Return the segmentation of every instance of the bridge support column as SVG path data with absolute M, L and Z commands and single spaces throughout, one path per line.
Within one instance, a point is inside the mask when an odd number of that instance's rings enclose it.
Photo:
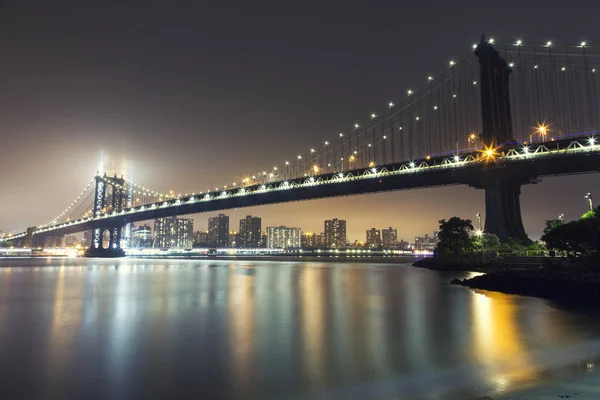
M 98 226 L 92 230 L 92 235 L 90 247 L 86 251 L 84 255 L 87 257 L 123 257 L 125 254 L 121 247 L 122 226 Z M 96 186 L 94 202 L 94 215 L 97 216 L 107 212 L 107 201 L 108 189 L 111 188 L 110 195 L 111 199 L 110 204 L 112 211 L 121 212 L 123 205 L 123 193 L 124 179 L 115 177 L 107 177 L 105 173 L 104 177 L 96 176 Z M 109 234 L 109 238 L 107 247 L 103 248 L 103 234 L 106 230 Z
M 524 240 L 528 239 L 524 228 L 521 215 L 520 200 L 521 186 L 526 183 L 529 183 L 529 180 L 524 181 L 521 177 L 517 177 L 501 173 L 495 173 L 488 171 L 482 186 L 485 191 L 485 207 L 486 211 L 485 226 L 485 232 L 497 235 L 502 242 L 510 238 Z

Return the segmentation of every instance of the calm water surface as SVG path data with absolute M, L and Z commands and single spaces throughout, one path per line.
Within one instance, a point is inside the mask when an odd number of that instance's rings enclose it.
M 574 369 L 599 355 L 600 315 L 569 311 L 537 299 L 475 291 L 447 284 L 450 279 L 470 275 L 442 273 L 410 267 L 406 264 L 361 264 L 256 262 L 155 260 L 0 259 L 0 388 L 4 398 L 50 399 L 200 398 L 211 399 L 467 399 L 493 391 L 504 391 L 548 380 L 548 372 L 564 366 Z

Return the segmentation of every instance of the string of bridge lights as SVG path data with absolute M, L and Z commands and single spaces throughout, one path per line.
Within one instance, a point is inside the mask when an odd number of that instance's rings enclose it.
M 161 200 L 169 198 L 181 197 L 181 194 L 174 195 L 172 190 L 169 194 L 163 193 L 151 190 L 133 182 L 127 182 L 126 185 L 129 184 L 133 186 L 133 194 L 138 194 L 157 197 Z M 240 186 L 256 183 L 259 178 L 272 179 L 277 176 L 281 170 L 275 165 L 271 172 L 263 171 L 253 175 L 243 178 Z M 41 228 L 55 223 L 69 212 L 89 188 L 95 179 L 92 180 L 75 200 L 62 212 L 58 216 L 48 223 L 41 226 Z M 425 89 L 423 88 L 414 90 L 410 88 L 406 90 L 405 99 L 412 97 L 416 98 L 419 92 Z M 400 121 L 398 130 L 402 131 L 404 123 L 408 120 L 420 121 L 420 116 L 410 116 Z M 448 62 L 448 68 L 453 70 L 461 64 L 453 59 Z M 104 182 L 119 188 L 128 189 L 120 185 L 112 182 L 104 177 L 100 177 Z M 310 150 L 310 155 L 318 157 L 328 153 L 317 152 L 313 146 Z M 576 47 L 584 49 L 589 48 L 589 43 L 583 39 Z M 525 45 L 523 40 L 520 38 L 511 44 L 519 48 Z M 543 46 L 549 48 L 555 47 L 554 41 L 547 41 Z M 318 173 L 321 167 L 316 164 L 308 170 Z M 496 43 L 496 39 L 493 36 L 486 40 L 488 44 L 492 45 Z M 431 75 L 426 78 L 426 83 L 430 83 L 437 78 Z M 378 117 L 378 113 L 371 113 L 370 117 L 373 121 Z M 397 105 L 391 101 L 388 104 L 388 109 L 392 109 Z M 298 154 L 297 158 L 299 162 L 304 159 L 303 154 Z M 324 141 L 325 148 L 334 142 L 333 141 Z M 354 123 L 354 129 L 357 130 L 362 126 L 358 123 Z M 479 44 L 473 44 L 471 50 L 474 51 L 478 48 Z M 284 164 L 287 168 L 293 164 L 285 160 Z M 356 156 L 357 152 L 353 151 L 348 157 L 351 158 Z M 229 187 L 238 187 L 237 182 L 233 182 Z M 345 137 L 345 133 L 339 133 L 338 137 L 341 138 Z M 439 107 L 437 104 L 433 106 L 433 110 L 437 111 Z M 452 93 L 452 98 L 457 98 L 457 93 Z M 205 194 L 201 191 L 190 195 Z M 515 63 L 511 62 L 508 67 L 514 67 Z M 374 166 L 374 162 L 370 162 L 368 166 Z M 222 188 L 227 189 L 229 185 L 223 185 Z M 220 191 L 219 187 L 215 187 L 214 191 Z M 591 72 L 595 73 L 596 69 L 592 67 Z M 383 135 L 381 139 L 386 140 L 387 136 Z M 566 71 L 566 67 L 562 66 L 562 71 Z M 476 79 L 472 85 L 477 85 Z M 212 188 L 207 193 L 213 192 Z M 534 69 L 539 68 L 535 64 Z M 373 146 L 369 142 L 368 147 Z M 303 176 L 308 176 L 305 172 Z M 331 163 L 326 166 L 330 167 Z M 381 143 L 380 139 L 377 143 Z M 188 196 L 187 192 L 184 196 Z
M 272 179 L 277 176 L 281 170 L 276 166 L 270 172 L 264 171 L 259 172 L 253 175 L 249 175 L 241 180 L 241 186 L 256 183 L 261 179 Z M 135 186 L 134 194 L 139 194 L 159 197 L 159 200 L 170 198 L 180 198 L 181 194 L 175 195 L 172 190 L 169 194 L 154 191 L 132 182 L 127 182 Z M 416 98 L 418 94 L 423 88 L 414 90 L 410 88 L 406 92 L 405 99 L 412 96 Z M 448 63 L 448 67 L 453 71 L 460 63 L 452 59 Z M 310 150 L 310 155 L 318 157 L 324 155 L 313 147 Z M 513 43 L 514 46 L 521 47 L 525 45 L 523 40 L 520 38 Z M 587 41 L 582 41 L 576 46 L 580 48 L 586 48 L 590 46 Z M 239 183 L 233 182 L 231 185 L 223 184 L 222 189 L 237 187 Z M 403 130 L 402 125 L 408 120 L 412 121 L 412 115 L 401 121 L 398 130 Z M 316 173 L 322 168 L 316 165 L 308 169 Z M 493 36 L 486 40 L 488 44 L 495 44 L 496 40 Z M 552 41 L 547 41 L 544 46 L 550 48 L 555 46 Z M 430 83 L 436 79 L 431 75 L 426 78 L 426 83 Z M 297 161 L 304 160 L 303 154 L 297 154 Z M 370 116 L 373 121 L 379 116 L 375 113 L 371 113 Z M 395 106 L 394 102 L 388 102 L 388 108 L 391 109 Z M 220 186 L 207 191 L 207 193 L 220 190 Z M 473 44 L 471 50 L 474 51 L 478 48 L 479 44 Z M 293 164 L 289 161 L 285 161 L 284 165 L 288 167 Z M 203 191 L 191 193 L 192 197 L 197 194 L 204 194 Z M 347 157 L 351 158 L 356 156 L 356 150 Z M 332 142 L 328 141 L 324 141 L 324 146 L 329 146 Z M 433 106 L 433 110 L 437 111 L 439 107 L 437 104 Z M 356 123 L 354 129 L 360 129 L 360 124 Z M 452 93 L 452 98 L 458 98 L 457 93 Z M 343 138 L 345 134 L 339 132 L 339 138 Z M 415 116 L 414 120 L 419 121 L 421 116 Z M 515 65 L 512 61 L 508 66 L 512 67 Z M 478 81 L 474 80 L 472 85 L 477 85 Z M 183 196 L 187 197 L 189 193 L 185 193 Z M 596 72 L 594 67 L 591 72 Z M 384 134 L 383 139 L 388 139 Z M 368 147 L 373 146 L 369 142 Z M 563 67 L 564 72 L 567 67 Z M 332 165 L 328 163 L 328 168 Z M 304 172 L 304 176 L 309 175 Z
M 78 202 L 87 191 L 94 182 L 95 178 L 94 177 L 87 185 L 83 190 L 71 204 L 55 218 L 53 219 L 49 222 L 45 224 L 41 225 L 41 227 L 45 227 L 54 224 L 60 219 L 69 211 L 71 210 L 74 205 Z
M 267 173 L 266 171 L 252 176 L 248 176 L 242 180 L 243 184 L 251 182 L 250 178 L 255 181 L 258 176 L 273 178 L 278 170 L 278 167 L 274 166 L 273 172 Z M 421 89 L 414 90 L 410 88 L 406 91 L 405 99 L 411 96 L 415 96 Z M 588 48 L 590 44 L 583 39 L 576 47 L 583 49 Z M 458 62 L 452 59 L 448 63 L 448 67 L 453 70 L 458 64 Z M 523 39 L 519 38 L 512 45 L 519 47 L 524 46 L 524 42 Z M 492 45 L 496 43 L 496 40 L 493 36 L 486 40 L 488 44 Z M 552 41 L 547 41 L 544 45 L 545 47 L 550 48 L 555 46 Z M 479 46 L 479 44 L 474 43 L 471 49 L 473 53 Z M 428 83 L 432 82 L 435 78 L 431 75 L 426 78 Z M 389 109 L 393 108 L 396 105 L 392 101 L 387 104 Z M 316 164 L 312 169 L 316 173 L 321 168 Z M 372 120 L 379 116 L 375 113 L 371 113 L 370 116 Z M 316 151 L 314 147 L 310 149 L 310 154 L 315 155 Z M 439 107 L 438 105 L 434 105 L 432 110 L 437 111 Z M 355 122 L 354 127 L 356 129 L 360 128 L 360 124 L 356 123 Z M 302 160 L 303 158 L 302 154 L 298 154 L 297 159 Z M 452 92 L 452 98 L 457 98 L 457 94 Z M 403 121 L 400 122 L 399 130 L 402 130 Z M 339 133 L 339 138 L 343 138 L 345 133 Z M 290 166 L 290 161 L 285 161 L 285 166 Z M 508 67 L 514 67 L 515 63 L 511 62 Z M 324 145 L 327 146 L 331 143 L 325 140 Z M 561 70 L 566 72 L 566 67 L 562 66 Z M 473 85 L 477 85 L 477 80 L 473 80 Z M 595 73 L 596 69 L 592 67 L 591 72 Z M 416 115 L 415 120 L 419 121 L 420 117 Z M 356 156 L 356 150 L 355 152 L 348 157 Z M 323 155 L 320 153 L 316 153 L 317 157 Z M 224 185 L 224 189 L 226 189 L 228 185 Z M 382 139 L 386 139 L 385 134 Z M 404 120 L 412 118 L 413 117 L 409 117 Z M 537 69 L 537 65 L 533 68 Z M 371 147 L 370 143 L 367 147 Z M 306 172 L 303 176 L 307 176 Z M 214 190 L 219 190 L 219 187 Z

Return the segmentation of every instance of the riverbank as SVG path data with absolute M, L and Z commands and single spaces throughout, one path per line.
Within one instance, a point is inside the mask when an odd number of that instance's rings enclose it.
M 490 265 L 488 262 L 478 258 L 468 258 L 446 259 L 442 259 L 438 257 L 430 257 L 421 259 L 411 264 L 416 267 L 444 271 L 459 271 L 482 272 L 487 273 L 497 271 L 503 271 L 509 269 L 520 269 L 523 267 L 519 265 L 512 265 L 508 264 L 504 265 Z
M 220 256 L 212 257 L 208 256 L 198 257 L 187 257 L 179 256 L 167 257 L 129 256 L 124 259 L 135 259 L 140 260 L 144 259 L 155 260 L 179 260 L 202 261 L 239 261 L 294 262 L 308 262 L 331 263 L 372 263 L 395 264 L 402 264 L 413 263 L 419 256 L 324 256 L 296 256 L 282 255 L 280 256 Z
M 484 274 L 462 280 L 455 279 L 451 283 L 460 285 L 474 289 L 494 291 L 510 294 L 538 297 L 569 304 L 586 306 L 592 304 L 597 304 L 600 299 L 600 268 L 594 264 L 578 265 L 559 262 L 553 263 L 546 261 L 544 266 L 527 265 L 520 262 L 500 264 L 492 264 L 473 259 L 445 260 L 437 258 L 430 258 L 417 261 L 412 266 L 436 270 L 451 271 L 464 271 L 483 272 Z
M 568 303 L 574 303 L 583 305 L 590 304 L 597 305 L 600 300 L 600 269 L 593 269 L 574 266 L 552 266 L 548 267 L 525 269 L 507 269 L 489 272 L 485 274 L 461 281 L 456 280 L 452 282 L 474 289 L 496 291 L 506 293 L 538 297 Z
M 600 373 L 591 371 L 581 376 L 574 379 L 556 383 L 550 383 L 534 387 L 513 392 L 509 394 L 491 397 L 482 397 L 474 400 L 533 400 L 556 399 L 600 400 Z

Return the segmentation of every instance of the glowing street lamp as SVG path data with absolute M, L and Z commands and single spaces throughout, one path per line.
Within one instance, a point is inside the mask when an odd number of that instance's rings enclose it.
M 587 193 L 585 196 L 585 199 L 587 199 L 589 203 L 590 212 L 591 211 L 593 211 L 593 204 L 592 197 L 591 193 Z
M 536 128 L 536 133 L 539 134 L 542 141 L 545 140 L 547 133 L 550 132 L 549 125 L 548 125 L 544 123 L 540 123 L 542 124 L 538 124 Z

